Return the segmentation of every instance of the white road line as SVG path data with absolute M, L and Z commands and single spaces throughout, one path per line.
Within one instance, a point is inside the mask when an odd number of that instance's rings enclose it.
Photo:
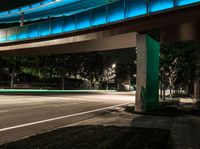
M 73 114 L 59 117 L 48 119 L 34 122 L 30 123 L 22 124 L 23 125 L 18 125 L 10 127 L 0 129 L 0 132 L 6 131 L 19 128 L 25 127 L 29 126 L 43 123 L 57 120 L 68 118 L 76 116 L 78 116 L 91 113 L 99 111 L 102 111 L 107 109 L 114 108 L 119 106 L 123 106 L 126 105 L 131 104 L 130 102 L 128 103 L 120 104 L 116 105 L 103 108 L 92 110 L 84 112 Z

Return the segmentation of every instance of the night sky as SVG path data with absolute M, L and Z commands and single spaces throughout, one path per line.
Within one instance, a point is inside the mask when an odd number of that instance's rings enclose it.
M 6 10 L 18 7 L 24 5 L 40 1 L 41 0 L 0 0 L 0 11 Z

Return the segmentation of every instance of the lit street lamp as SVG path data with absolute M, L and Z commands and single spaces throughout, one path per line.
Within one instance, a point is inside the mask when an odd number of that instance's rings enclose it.
M 104 70 L 104 79 L 106 82 L 106 90 L 109 90 L 109 82 L 114 80 L 114 79 L 116 76 L 115 72 L 116 73 L 115 67 L 116 69 L 116 64 L 114 63 L 111 65 L 112 66 Z
M 116 63 L 112 64 L 112 68 L 116 68 L 116 64 L 114 64 Z

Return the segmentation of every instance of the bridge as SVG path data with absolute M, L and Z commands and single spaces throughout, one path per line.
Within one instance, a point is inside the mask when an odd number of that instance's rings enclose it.
M 130 48 L 136 48 L 137 52 L 137 86 L 136 111 L 143 111 L 155 108 L 158 104 L 158 96 L 159 80 L 158 76 L 159 70 L 159 55 L 160 43 L 169 42 L 189 40 L 198 40 L 200 36 L 199 24 L 200 18 L 200 0 L 115 0 L 111 1 L 103 0 L 97 2 L 96 0 L 78 0 L 74 1 L 66 0 L 44 0 L 44 1 L 8 11 L 1 12 L 0 23 L 13 23 L 20 22 L 20 26 L 15 26 L 11 28 L 4 28 L 0 30 L 0 55 L 31 55 L 49 53 L 68 53 L 96 51 Z M 37 21 L 33 23 L 30 21 Z

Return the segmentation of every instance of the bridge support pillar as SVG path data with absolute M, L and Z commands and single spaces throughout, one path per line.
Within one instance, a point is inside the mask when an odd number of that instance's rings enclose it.
M 149 110 L 154 109 L 158 106 L 159 98 L 159 56 L 160 46 L 159 42 L 158 42 L 148 35 L 146 34 L 138 34 L 137 37 L 137 76 L 136 80 L 137 84 L 136 97 L 136 104 L 135 111 L 140 112 L 144 112 Z

